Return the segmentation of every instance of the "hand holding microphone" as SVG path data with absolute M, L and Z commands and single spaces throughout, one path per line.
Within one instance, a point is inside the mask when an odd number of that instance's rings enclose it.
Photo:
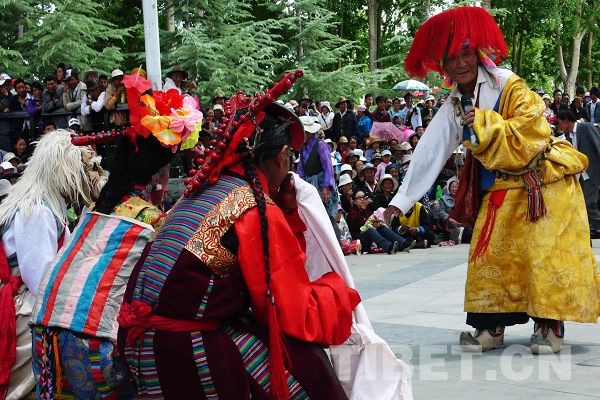
M 473 122 L 474 124 L 475 113 L 475 109 L 471 98 L 465 95 L 461 96 L 461 105 L 465 113 L 462 123 L 463 123 L 463 140 L 470 140 L 473 146 L 478 145 L 478 140 L 476 135 L 472 127 Z

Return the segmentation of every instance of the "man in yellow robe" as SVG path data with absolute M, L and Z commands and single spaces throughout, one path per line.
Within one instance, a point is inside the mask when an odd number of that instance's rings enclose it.
M 530 344 L 533 353 L 560 352 L 564 335 L 563 321 L 596 322 L 600 312 L 600 274 L 591 247 L 585 205 L 577 177 L 588 166 L 588 160 L 566 141 L 554 139 L 544 117 L 545 105 L 539 96 L 530 90 L 524 82 L 510 71 L 496 66 L 507 54 L 506 44 L 494 20 L 484 9 L 476 7 L 459 7 L 434 16 L 419 29 L 406 61 L 406 68 L 411 76 L 423 76 L 431 70 L 440 72 L 454 88 L 449 99 L 436 114 L 414 153 L 404 182 L 386 212 L 386 216 L 407 212 L 431 186 L 445 162 L 461 142 L 471 151 L 472 167 L 463 170 L 477 173 L 476 180 L 462 175 L 459 192 L 471 191 L 480 196 L 470 252 L 465 297 L 467 323 L 475 328 L 475 332 L 463 332 L 460 337 L 460 345 L 467 351 L 486 351 L 503 346 L 504 327 L 527 322 L 531 316 L 536 322 Z M 460 204 L 457 194 L 456 212 L 472 205 Z M 431 43 L 439 43 L 439 48 L 432 48 Z

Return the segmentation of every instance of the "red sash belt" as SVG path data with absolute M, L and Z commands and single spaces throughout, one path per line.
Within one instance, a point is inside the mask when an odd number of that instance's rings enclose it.
M 209 331 L 219 329 L 222 321 L 213 319 L 193 320 L 185 320 L 169 318 L 154 314 L 151 306 L 146 303 L 139 301 L 135 301 L 131 304 L 125 303 L 122 304 L 117 320 L 121 328 L 128 329 L 126 341 L 127 345 L 133 345 L 135 341 L 139 340 L 146 331 L 152 329 L 175 332 Z

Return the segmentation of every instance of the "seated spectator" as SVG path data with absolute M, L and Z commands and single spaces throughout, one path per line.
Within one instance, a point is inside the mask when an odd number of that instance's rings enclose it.
M 42 95 L 43 101 L 43 113 L 52 113 L 58 111 L 63 111 L 63 86 L 57 84 L 57 79 L 53 76 L 45 76 L 44 81 L 45 88 Z
M 391 164 L 387 166 L 385 170 L 385 174 L 389 174 L 398 182 L 402 181 L 401 180 L 401 173 L 400 175 L 401 168 L 398 164 L 394 163 L 391 163 Z
M 84 124 L 84 131 L 92 130 L 93 131 L 101 131 L 104 127 L 104 119 L 106 112 L 104 107 L 105 101 L 105 92 L 102 92 L 98 82 L 88 81 L 86 83 L 85 95 L 82 100 L 81 111 L 81 115 L 85 118 L 86 124 Z
M 421 248 L 429 248 L 433 244 L 435 244 L 435 236 L 430 215 L 425 206 L 420 202 L 416 202 L 414 206 L 406 214 L 393 221 L 397 221 L 398 227 L 394 222 L 392 225 L 401 236 L 408 240 L 416 240 L 416 247 Z
M 365 157 L 367 161 L 372 162 L 373 155 L 376 153 L 380 153 L 380 145 L 381 139 L 377 137 L 371 137 L 367 138 L 366 143 L 367 148 L 365 152 Z
M 378 165 L 380 165 L 383 160 L 381 155 L 378 151 L 377 153 L 374 153 L 372 157 L 370 162 L 373 164 L 376 169 L 377 169 Z
M 4 73 L 0 74 L 0 112 L 10 112 L 10 107 L 9 100 L 12 95 L 11 91 L 12 87 L 11 80 L 10 76 Z
M 408 141 L 411 146 L 413 151 L 415 150 L 420 138 L 417 132 L 415 130 L 415 133 L 414 133 L 410 136 Z
M 340 244 L 344 255 L 355 254 L 360 255 L 362 251 L 361 241 L 357 239 L 352 239 L 349 229 L 348 225 L 344 217 L 344 211 L 342 208 L 338 208 L 336 219 L 340 233 Z
M 409 252 L 414 245 L 414 241 L 407 241 L 391 230 L 383 221 L 383 210 L 378 210 L 374 213 L 369 209 L 372 199 L 367 196 L 362 191 L 358 191 L 354 197 L 354 203 L 351 211 L 348 215 L 348 225 L 353 238 L 360 240 L 364 252 L 372 252 L 372 245 L 374 244 L 389 254 L 394 254 L 398 251 L 404 251 Z
M 364 167 L 364 163 L 366 159 L 364 157 L 360 157 L 354 164 L 353 169 L 357 172 L 355 173 L 360 174 Z
M 351 165 L 353 167 L 355 162 L 359 160 L 360 157 L 359 152 L 357 152 L 353 150 L 349 150 L 346 154 L 346 157 L 343 163 Z
M 391 122 L 391 118 L 389 113 L 387 110 L 386 102 L 386 98 L 382 96 L 377 96 L 375 100 L 377 107 L 375 111 L 371 113 L 372 119 L 375 122 Z
M 393 176 L 389 174 L 384 174 L 381 178 L 377 183 L 377 190 L 374 195 L 373 207 L 376 209 L 381 208 L 387 208 L 390 202 L 395 195 L 397 191 L 399 185 L 397 180 Z
M 420 139 L 425 132 L 425 128 L 422 126 L 417 126 L 416 130 L 415 128 L 415 133 L 418 137 Z
M 14 156 L 25 162 L 27 161 L 31 154 L 30 153 L 27 139 L 24 137 L 18 137 L 14 144 Z
M 448 242 L 447 245 L 452 245 L 462 243 L 469 243 L 472 235 L 472 228 L 462 225 L 449 216 L 455 204 L 455 197 L 458 187 L 458 178 L 455 176 L 447 181 L 445 194 L 437 201 L 436 201 L 432 207 L 432 216 L 434 219 L 438 228 L 438 232 L 442 234 L 444 240 Z
M 43 124 L 42 134 L 46 134 L 53 131 L 57 129 L 57 127 L 55 123 L 51 121 L 45 121 L 44 126 Z
M 393 157 L 392 158 L 395 163 L 400 164 L 402 163 L 403 157 L 407 154 L 411 154 L 413 150 L 412 151 L 412 146 L 407 142 L 403 142 L 399 144 L 392 148 L 392 152 Z
M 375 176 L 375 180 L 378 181 L 385 173 L 385 169 L 389 164 L 390 166 L 392 156 L 391 151 L 386 149 L 381 154 L 382 158 L 382 162 L 377 166 Z
M 351 174 L 345 173 L 340 176 L 338 186 L 339 195 L 340 201 L 340 205 L 347 214 L 351 210 L 352 206 L 353 186 L 353 182 Z
M 354 181 L 356 190 L 359 190 L 370 196 L 373 195 L 377 188 L 377 183 L 375 179 L 375 167 L 370 163 L 366 163 L 360 173 L 358 174 Z
M 70 69 L 66 71 L 65 82 L 65 86 L 63 90 L 63 104 L 66 111 L 75 114 L 80 112 L 82 101 L 85 95 L 86 85 L 82 82 L 80 82 L 76 71 Z
M 341 155 L 343 163 L 349 151 L 349 142 L 347 137 L 343 136 L 341 137 L 340 137 L 337 144 L 338 144 L 338 151 Z
M 7 197 L 10 192 L 12 188 L 12 185 L 9 180 L 5 179 L 0 179 L 0 203 Z

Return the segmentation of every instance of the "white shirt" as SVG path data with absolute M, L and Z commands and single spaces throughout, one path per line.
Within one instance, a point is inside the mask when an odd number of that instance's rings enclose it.
M 39 213 L 33 213 L 29 218 L 24 218 L 20 211 L 16 213 L 7 230 L 2 236 L 3 245 L 7 256 L 17 255 L 20 274 L 26 287 L 36 296 L 42 278 L 54 259 L 58 251 L 58 241 L 59 237 L 56 219 L 48 207 L 42 206 Z M 64 229 L 65 241 L 70 235 L 67 225 Z
M 590 101 L 590 122 L 593 123 L 600 123 L 600 121 L 596 121 L 595 118 L 595 110 L 597 105 L 600 100 L 597 99 L 596 102 Z
M 405 215 L 413 206 L 429 190 L 452 153 L 462 142 L 462 127 L 460 123 L 460 117 L 455 115 L 451 101 L 451 97 L 461 97 L 462 95 L 457 88 L 452 91 L 449 98 L 440 108 L 428 126 L 427 133 L 421 137 L 418 145 L 412 155 L 410 166 L 400 188 L 390 204 L 396 207 Z M 475 89 L 475 98 L 479 97 L 479 109 L 493 109 L 507 80 L 513 74 L 510 70 L 498 69 L 497 76 L 500 81 L 500 86 L 496 85 L 496 80 L 483 67 L 479 67 L 477 82 Z
M 172 79 L 170 78 L 166 78 L 162 90 L 165 92 L 169 90 L 170 89 L 177 89 L 181 95 L 182 91 L 179 87 L 178 88 Z
M 90 115 L 91 111 L 100 112 L 104 108 L 105 100 L 105 93 L 107 92 L 102 92 L 99 96 L 97 100 L 92 102 L 89 106 L 87 103 L 88 98 L 87 94 L 83 96 L 82 100 L 81 109 L 81 114 L 85 116 Z
M 334 114 L 331 112 L 329 112 L 326 117 L 324 114 L 320 114 L 318 118 L 319 123 L 321 124 L 323 130 L 326 130 L 331 128 L 333 124 L 333 120 Z

